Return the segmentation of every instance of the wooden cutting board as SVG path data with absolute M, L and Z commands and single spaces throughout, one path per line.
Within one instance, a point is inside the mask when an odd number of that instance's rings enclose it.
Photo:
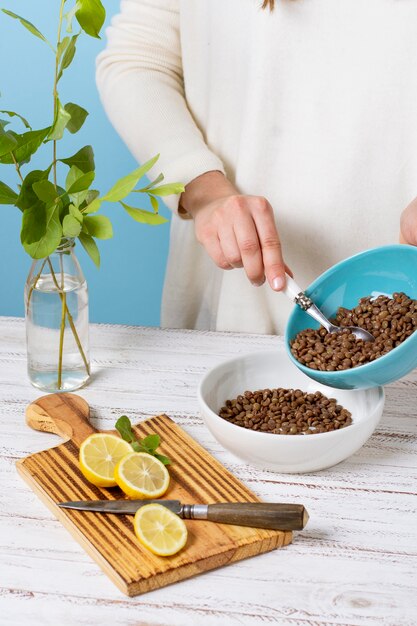
M 131 597 L 236 561 L 284 546 L 291 542 L 292 533 L 234 526 L 203 521 L 187 521 L 188 540 L 185 548 L 173 557 L 157 557 L 141 546 L 135 536 L 133 529 L 133 516 L 116 515 L 64 510 L 57 506 L 57 502 L 70 500 L 119 499 L 125 497 L 118 488 L 102 489 L 90 484 L 79 471 L 78 462 L 79 446 L 84 439 L 96 430 L 89 422 L 89 406 L 85 400 L 75 394 L 61 393 L 41 397 L 27 408 L 26 416 L 28 425 L 37 430 L 55 433 L 68 440 L 55 447 L 32 455 L 17 462 L 17 469 L 22 477 L 121 591 Z M 160 415 L 139 423 L 134 429 L 141 438 L 153 432 L 160 435 L 162 443 L 160 450 L 174 461 L 170 469 L 171 485 L 164 497 L 168 499 L 178 499 L 185 503 L 209 503 L 231 501 L 258 501 L 257 497 L 166 415 Z

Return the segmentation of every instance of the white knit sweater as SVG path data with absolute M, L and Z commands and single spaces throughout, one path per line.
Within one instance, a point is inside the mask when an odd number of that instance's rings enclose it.
M 122 0 L 121 11 L 108 30 L 108 46 L 98 59 L 97 82 L 108 117 L 140 163 L 160 151 L 161 157 L 155 172 L 163 171 L 167 181 L 188 182 L 207 170 L 223 170 L 241 192 L 266 196 L 273 205 L 284 248 L 285 260 L 303 287 L 332 264 L 362 249 L 398 241 L 399 214 L 417 193 L 417 2 L 394 0 L 277 0 L 275 12 L 260 10 L 261 0 Z M 273 293 L 269 287 L 253 288 L 242 270 L 224 271 L 217 269 L 194 237 L 193 222 L 175 214 L 178 197 L 167 199 L 173 212 L 170 251 L 163 299 L 162 324 L 166 326 L 273 333 L 282 332 L 290 306 L 284 295 Z

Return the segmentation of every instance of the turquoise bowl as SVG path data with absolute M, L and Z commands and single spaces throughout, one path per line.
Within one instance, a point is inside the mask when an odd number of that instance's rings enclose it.
M 403 292 L 413 299 L 417 299 L 417 247 L 405 245 L 390 245 L 365 251 L 336 264 L 316 279 L 305 291 L 328 318 L 333 317 L 339 307 L 354 308 L 361 297 L 381 294 L 390 295 L 395 292 Z M 417 331 L 400 345 L 387 354 L 372 362 L 349 370 L 328 372 L 313 370 L 299 363 L 291 353 L 290 342 L 298 332 L 306 328 L 318 328 L 319 324 L 296 305 L 287 324 L 285 336 L 286 350 L 292 362 L 304 373 L 314 380 L 331 387 L 342 389 L 353 389 L 368 388 L 384 385 L 402 378 L 417 366 Z

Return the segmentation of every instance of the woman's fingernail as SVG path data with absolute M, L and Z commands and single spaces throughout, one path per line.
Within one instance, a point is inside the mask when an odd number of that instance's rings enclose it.
M 279 291 L 284 288 L 285 284 L 285 280 L 284 277 L 280 276 L 273 279 L 272 284 L 274 290 Z

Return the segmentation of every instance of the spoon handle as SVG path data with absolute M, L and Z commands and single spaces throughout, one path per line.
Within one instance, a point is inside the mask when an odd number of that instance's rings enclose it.
M 296 304 L 313 318 L 326 328 L 329 332 L 333 326 L 331 323 L 317 307 L 313 302 L 303 291 L 298 285 L 292 277 L 286 275 L 286 286 L 283 291 L 291 301 Z
M 313 301 L 306 295 L 293 278 L 286 274 L 286 286 L 283 290 L 283 292 L 290 300 L 296 304 L 301 308 L 306 311 L 313 305 Z

